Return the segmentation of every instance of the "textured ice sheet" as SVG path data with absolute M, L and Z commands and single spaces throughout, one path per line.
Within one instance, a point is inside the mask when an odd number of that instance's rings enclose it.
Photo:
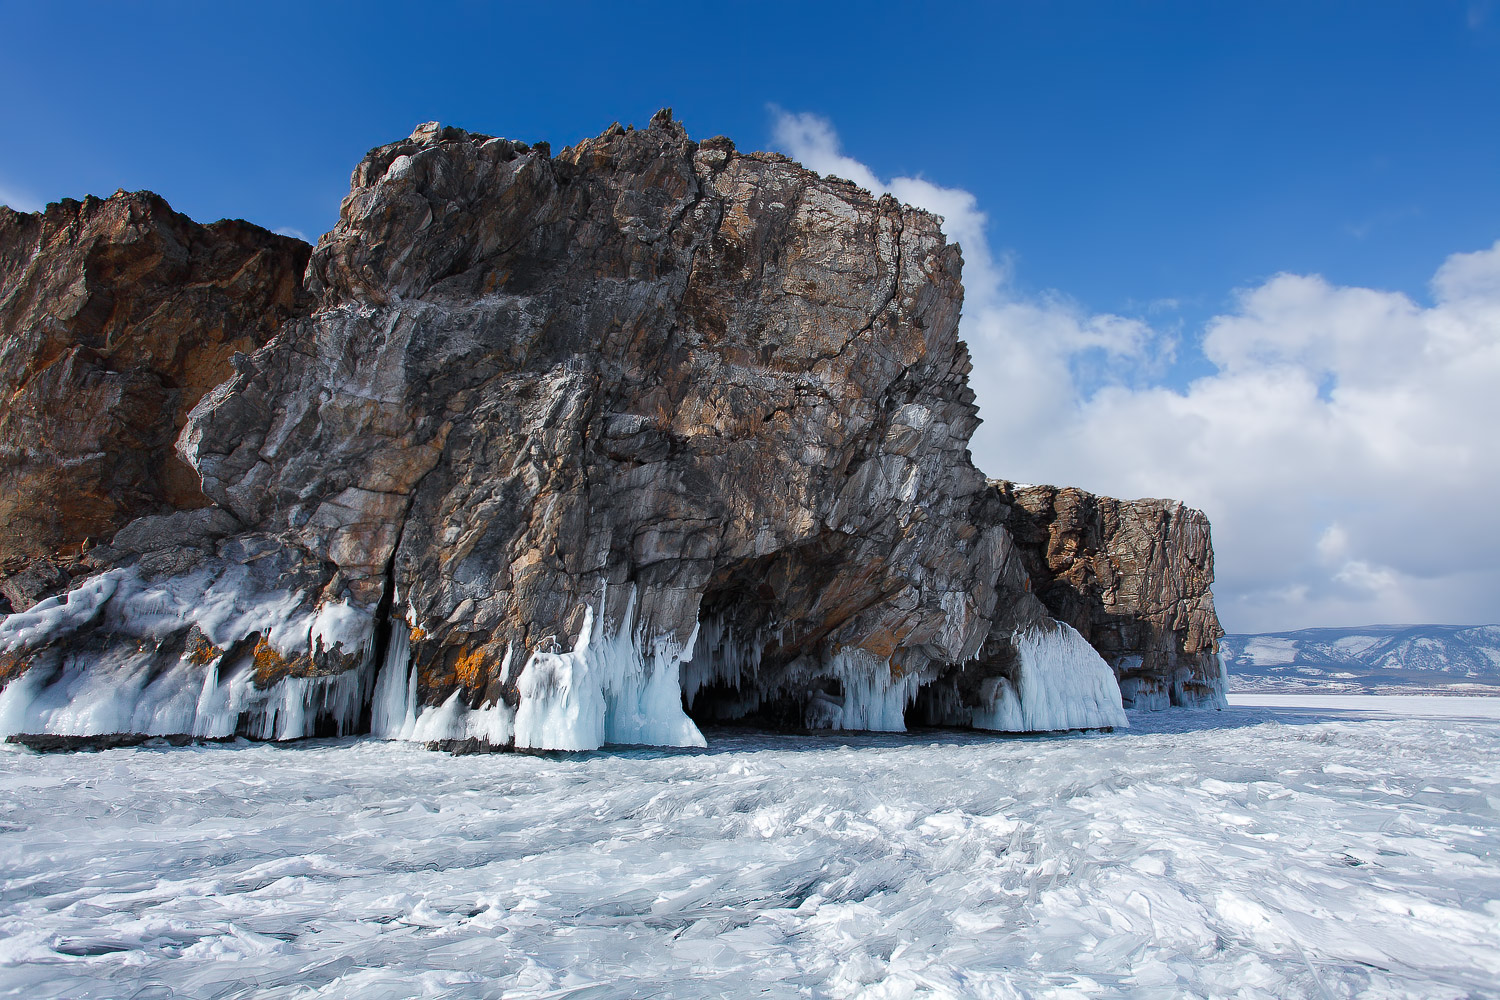
M 1222 713 L 1133 713 L 1129 732 L 1022 738 L 933 731 L 908 735 L 753 736 L 716 730 L 708 750 L 451 757 L 369 739 L 39 756 L 8 747 L 0 755 L 0 995 L 23 997 L 564 997 L 664 996 L 1067 997 L 1484 997 L 1500 993 L 1500 723 L 1473 706 L 1460 718 L 1408 718 L 1323 706 L 1234 707 Z

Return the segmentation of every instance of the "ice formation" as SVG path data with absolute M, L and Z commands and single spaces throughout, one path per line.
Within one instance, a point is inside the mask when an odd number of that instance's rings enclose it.
M 1168 709 L 1171 705 L 1169 690 L 1158 678 L 1143 676 L 1138 673 L 1142 665 L 1143 656 L 1127 656 L 1119 659 L 1115 665 L 1122 675 L 1119 681 L 1122 703 L 1126 707 L 1135 710 L 1158 711 Z
M 528 659 L 517 680 L 519 702 L 515 709 L 501 701 L 474 709 L 463 704 L 457 691 L 439 706 L 418 707 L 416 674 L 411 668 L 409 635 L 403 623 L 397 622 L 373 694 L 371 730 L 375 736 L 424 742 L 479 739 L 497 747 L 513 743 L 518 749 L 591 750 L 607 744 L 701 747 L 707 745 L 696 726 L 683 711 L 678 666 L 691 656 L 691 642 L 684 648 L 667 639 L 648 640 L 634 622 L 634 597 L 619 628 L 595 625 L 595 608 L 586 608 L 577 641 L 570 652 L 538 650 Z M 501 674 L 510 675 L 512 651 L 507 651 Z
M 186 654 L 166 670 L 158 672 L 149 651 L 134 655 L 103 655 L 85 660 L 85 654 L 68 654 L 49 669 L 40 663 L 0 690 L 0 736 L 27 733 L 91 736 L 120 733 L 225 737 L 238 734 L 259 739 L 297 739 L 320 734 L 341 735 L 357 732 L 366 700 L 367 671 L 353 670 L 325 677 L 284 677 L 265 689 L 256 685 L 253 658 L 247 655 L 225 665 L 224 657 L 207 664 L 196 663 Z
M 498 748 L 511 742 L 514 730 L 514 713 L 510 706 L 500 703 L 472 710 L 462 703 L 457 691 L 440 705 L 422 707 L 419 703 L 417 693 L 417 676 L 411 665 L 409 624 L 397 618 L 391 624 L 391 635 L 384 660 L 374 687 L 371 709 L 371 734 L 379 738 L 423 742 L 478 739 Z
M 252 633 L 259 633 L 279 654 L 290 655 L 306 652 L 319 642 L 325 650 L 340 646 L 346 654 L 367 649 L 373 634 L 373 620 L 362 611 L 337 602 L 310 608 L 304 592 L 261 589 L 246 566 L 230 564 L 207 566 L 188 575 L 145 581 L 131 568 L 114 569 L 89 579 L 70 592 L 41 602 L 29 610 L 0 619 L 0 652 L 14 652 L 22 647 L 55 640 L 94 621 L 99 615 L 111 630 L 138 638 L 161 638 L 185 625 L 195 626 L 209 642 L 221 647 Z
M 905 711 L 914 701 L 925 676 L 920 674 L 895 674 L 888 660 L 882 660 L 862 650 L 849 649 L 838 651 L 830 659 L 826 670 L 840 682 L 841 695 L 835 696 L 816 691 L 814 705 L 809 707 L 808 720 L 809 728 L 898 732 L 905 732 Z
M 439 705 L 420 705 L 407 621 L 393 618 L 383 662 L 374 664 L 375 628 L 371 615 L 339 602 L 310 608 L 301 593 L 255 591 L 241 566 L 148 583 L 127 568 L 94 577 L 76 590 L 0 621 L 0 653 L 103 619 L 111 630 L 141 638 L 140 649 L 47 654 L 0 692 L 0 736 L 18 733 L 244 736 L 275 740 L 357 732 L 365 718 L 376 737 L 423 742 L 478 739 L 492 746 L 585 751 L 609 744 L 704 746 L 704 737 L 684 710 L 710 684 L 736 693 L 713 706 L 716 718 L 741 718 L 756 712 L 766 700 L 798 692 L 802 727 L 904 732 L 906 715 L 932 671 L 901 673 L 865 651 L 848 647 L 822 658 L 804 657 L 770 671 L 762 670 L 762 639 L 739 637 L 718 619 L 703 622 L 686 645 L 648 635 L 635 621 L 633 595 L 621 624 L 601 622 L 602 608 L 587 608 L 572 650 L 536 650 L 518 672 L 516 705 L 500 701 L 471 708 L 456 691 Z M 1003 731 L 1040 731 L 1128 726 L 1113 673 L 1075 630 L 1060 624 L 1026 631 L 1014 639 L 1020 671 L 1015 685 L 1002 677 L 985 682 L 990 707 L 975 711 L 939 706 L 938 720 Z M 355 667 L 326 676 L 285 676 L 262 688 L 245 635 L 256 635 L 281 657 L 335 649 L 355 658 Z M 191 625 L 213 646 L 208 656 L 186 649 L 164 670 L 155 644 Z M 510 651 L 500 672 L 511 676 Z
M 800 722 L 806 729 L 905 732 L 905 711 L 915 700 L 920 686 L 930 679 L 928 672 L 902 674 L 892 669 L 890 662 L 857 648 L 844 648 L 822 659 L 807 656 L 774 670 L 761 668 L 765 639 L 759 636 L 742 637 L 717 617 L 701 622 L 693 658 L 682 667 L 682 697 L 691 708 L 706 687 L 721 686 L 710 714 L 719 719 L 738 719 L 751 715 L 767 702 L 786 695 L 805 693 Z
M 1201 707 L 1223 710 L 1228 708 L 1228 698 L 1229 684 L 1228 665 L 1226 657 L 1222 651 L 1217 655 L 1219 671 L 1218 683 L 1210 698 L 1206 699 Z
M 1228 707 L 1227 696 L 1229 685 L 1226 662 L 1223 653 L 1214 653 L 1213 658 L 1213 675 L 1209 683 L 1203 683 L 1192 677 L 1189 670 L 1178 663 L 1164 675 L 1142 675 L 1138 673 L 1142 660 L 1139 656 L 1123 657 L 1116 661 L 1116 667 L 1123 676 L 1119 684 L 1123 703 L 1127 708 L 1135 710 L 1159 711 L 1174 707 L 1208 710 L 1222 710 Z
M 974 712 L 973 727 L 1006 732 L 1054 731 L 1129 726 L 1114 673 L 1087 641 L 1072 626 L 1059 622 L 1050 627 L 1028 629 L 1013 638 L 1020 670 L 1016 686 L 1003 679 L 996 680 L 991 708 Z
M 595 636 L 594 609 L 587 609 L 575 647 L 569 652 L 536 651 L 517 679 L 520 699 L 515 718 L 516 747 L 576 750 L 594 749 L 606 743 L 701 747 L 707 745 L 700 731 L 683 711 L 679 667 L 693 656 L 693 638 L 684 646 L 664 637 L 648 638 L 634 623 L 635 598 L 633 594 L 623 621 L 615 630 L 604 625 Z
M 757 710 L 761 706 L 765 690 L 755 682 L 759 676 L 764 643 L 759 635 L 741 636 L 718 615 L 701 619 L 695 634 L 693 654 L 680 668 L 681 693 L 686 705 L 692 709 L 705 688 L 719 686 L 738 693 L 730 700 L 720 699 L 715 703 L 714 717 L 720 719 L 740 718 Z
M 364 666 L 323 677 L 285 676 L 264 687 L 256 684 L 256 654 L 237 641 L 253 634 L 280 658 L 290 658 L 317 649 L 338 650 L 363 664 L 371 656 L 373 620 L 358 609 L 336 602 L 309 609 L 301 593 L 256 591 L 240 566 L 159 581 L 144 581 L 131 569 L 114 570 L 89 580 L 76 589 L 0 621 L 0 653 L 12 653 L 102 619 L 111 630 L 140 640 L 134 648 L 114 646 L 102 651 L 37 652 L 37 662 L 0 691 L 0 736 L 27 733 L 91 736 L 120 733 L 222 737 L 240 734 L 254 738 L 282 740 L 358 731 L 368 698 L 369 671 Z M 163 669 L 157 644 L 191 626 L 210 644 L 207 654 L 185 649 Z

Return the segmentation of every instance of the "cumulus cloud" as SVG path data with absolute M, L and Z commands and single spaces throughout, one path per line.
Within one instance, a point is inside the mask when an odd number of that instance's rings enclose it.
M 1176 337 L 1141 318 L 1093 313 L 1060 293 L 1028 296 L 1016 292 L 1006 260 L 989 245 L 987 221 L 972 194 L 915 178 L 880 179 L 870 168 L 842 153 L 830 123 L 815 116 L 778 113 L 775 137 L 787 152 L 817 170 L 837 174 L 945 216 L 945 231 L 964 246 L 966 305 L 961 330 L 976 359 L 972 381 L 985 423 L 972 442 L 975 461 L 990 474 L 1026 481 L 1075 485 L 1116 496 L 1174 496 L 1207 511 L 1214 525 L 1220 615 L 1232 632 L 1385 622 L 1492 622 L 1500 619 L 1500 528 L 1493 515 L 1500 489 L 1500 244 L 1442 261 L 1431 282 L 1429 304 L 1399 292 L 1333 285 L 1318 275 L 1281 274 L 1234 293 L 1231 310 L 1211 320 L 1195 343 L 1214 371 L 1184 386 L 1164 382 L 1166 365 L 1181 347 Z

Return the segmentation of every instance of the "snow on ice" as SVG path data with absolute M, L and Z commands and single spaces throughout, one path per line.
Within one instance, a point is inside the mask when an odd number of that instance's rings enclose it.
M 1500 962 L 1500 704 L 1456 698 L 1446 717 L 1415 717 L 1403 705 L 1437 700 L 1384 698 L 1379 713 L 1339 706 L 1237 705 L 1218 713 L 1133 713 L 1129 731 L 1019 738 L 969 732 L 795 736 L 713 730 L 708 749 L 450 757 L 397 741 L 341 740 L 42 755 L 8 746 L 0 754 L 0 995 L 24 997 L 603 997 L 626 996 L 1445 998 L 1496 996 Z M 382 692 L 405 725 L 401 696 Z

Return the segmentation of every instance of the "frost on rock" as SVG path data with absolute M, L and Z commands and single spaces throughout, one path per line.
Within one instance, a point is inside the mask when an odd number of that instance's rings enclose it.
M 131 569 L 117 569 L 90 579 L 76 589 L 0 621 L 0 654 L 28 659 L 29 666 L 0 691 L 0 737 L 23 733 L 83 736 L 122 734 L 233 737 L 281 740 L 358 732 L 367 703 L 373 619 L 359 609 L 337 602 L 311 608 L 301 593 L 256 591 L 243 567 L 231 566 L 158 581 L 145 581 Z M 354 664 L 355 668 L 318 675 L 293 675 L 285 667 L 316 654 Z M 74 646 L 57 642 L 88 625 L 134 641 Z
M 1005 679 L 995 680 L 991 708 L 974 712 L 973 727 L 1008 732 L 1037 732 L 1129 726 L 1114 673 L 1089 643 L 1071 626 L 1059 622 L 1053 627 L 1031 627 L 1013 637 L 1019 670 L 1015 684 Z
M 426 742 L 478 740 L 493 747 L 558 750 L 593 750 L 607 744 L 700 747 L 707 745 L 696 725 L 683 713 L 679 665 L 691 655 L 691 643 L 684 648 L 664 638 L 649 640 L 633 624 L 633 598 L 621 627 L 595 626 L 596 609 L 587 607 L 577 640 L 572 651 L 540 650 L 532 654 L 517 678 L 518 703 L 514 708 L 501 700 L 475 709 L 464 704 L 458 690 L 437 706 L 420 706 L 408 632 L 397 622 L 373 694 L 371 733 L 379 737 Z M 509 677 L 513 651 L 507 651 L 499 673 Z
M 26 611 L 10 615 L 0 621 L 0 653 L 12 653 L 25 646 L 44 641 L 51 635 L 75 630 L 92 620 L 116 590 L 123 571 L 114 571 L 91 578 L 79 587 L 65 594 L 42 601 Z

